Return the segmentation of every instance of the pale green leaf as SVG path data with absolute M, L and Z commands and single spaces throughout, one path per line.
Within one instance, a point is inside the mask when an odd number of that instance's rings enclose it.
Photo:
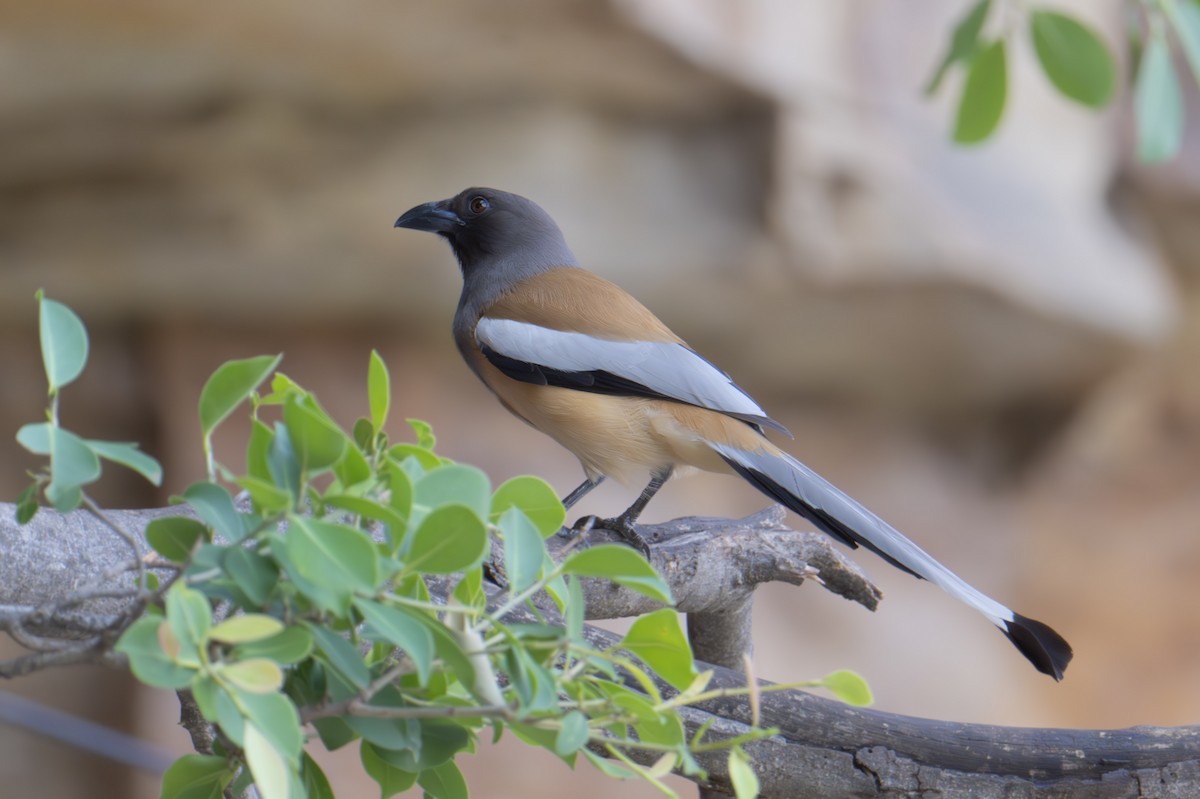
M 86 440 L 87 446 L 100 457 L 131 469 L 144 477 L 155 486 L 160 486 L 162 479 L 162 467 L 156 459 L 141 451 L 136 443 Z
M 345 433 L 338 428 L 323 411 L 313 407 L 298 395 L 290 395 L 284 404 L 284 422 L 287 426 L 293 450 L 302 470 L 311 475 L 330 468 L 341 459 L 348 442 Z
M 43 361 L 51 393 L 55 393 L 76 379 L 82 371 L 87 361 L 89 345 L 86 329 L 79 317 L 66 305 L 44 297 L 39 291 L 39 330 Z
M 283 682 L 283 673 L 280 665 L 269 659 L 259 657 L 221 665 L 217 673 L 227 681 L 243 691 L 255 694 L 265 694 L 278 691 Z
M 526 514 L 518 506 L 511 506 L 499 517 L 498 524 L 503 538 L 505 565 L 505 569 L 511 593 L 522 592 L 539 578 L 546 555 L 546 549 L 540 532 Z
M 224 790 L 234 777 L 235 773 L 223 757 L 209 755 L 187 754 L 176 760 L 163 775 L 161 795 L 161 799 L 221 799 Z
M 404 557 L 406 566 L 428 573 L 443 574 L 465 570 L 479 565 L 489 550 L 489 545 L 486 527 L 478 514 L 470 508 L 460 504 L 445 504 L 428 514 L 412 536 Z
M 832 692 L 837 698 L 846 703 L 855 706 L 869 706 L 873 701 L 873 696 L 865 679 L 855 672 L 848 670 L 838 670 L 827 675 L 821 680 L 821 684 Z
M 731 782 L 734 788 L 736 799 L 756 799 L 760 789 L 759 781 L 753 769 L 749 758 L 740 748 L 730 749 L 727 763 Z
M 386 422 L 390 405 L 390 384 L 388 371 L 385 363 L 377 350 L 372 350 L 369 363 L 368 376 L 368 393 L 371 421 L 376 430 L 382 430 Z
M 667 604 L 671 604 L 673 600 L 668 586 L 639 552 L 625 546 L 614 544 L 593 546 L 573 554 L 563 563 L 563 573 L 589 577 L 600 577 L 609 579 Z
M 1174 0 L 1165 4 L 1168 14 L 1180 44 L 1197 84 L 1200 85 L 1200 3 L 1195 0 Z
M 1103 107 L 1112 97 L 1116 81 L 1114 61 L 1106 45 L 1090 28 L 1072 17 L 1051 10 L 1037 9 L 1030 14 L 1030 29 L 1036 53 L 1043 70 L 1054 86 L 1066 97 L 1093 108 Z
M 1153 31 L 1143 53 L 1138 72 L 1134 100 L 1137 126 L 1138 156 L 1145 162 L 1154 163 L 1170 160 L 1178 151 L 1182 141 L 1184 122 L 1182 94 L 1165 35 L 1160 27 Z
M 283 355 L 264 355 L 246 359 L 226 361 L 209 378 L 202 390 L 198 408 L 203 434 L 207 437 L 241 402 L 245 401 L 279 363 Z
M 282 755 L 274 749 L 271 743 L 253 723 L 246 723 L 244 735 L 244 748 L 248 765 L 254 777 L 255 784 L 262 799 L 289 799 L 289 768 Z
M 972 144 L 980 142 L 989 137 L 999 124 L 1005 107 L 1007 92 L 1007 74 L 1005 44 L 1003 40 L 996 40 L 979 50 L 970 61 L 957 113 L 953 138 L 958 144 Z
M 540 478 L 529 476 L 519 476 L 506 481 L 497 488 L 491 500 L 489 520 L 495 524 L 504 512 L 511 507 L 518 507 L 535 525 L 544 538 L 554 535 L 562 526 L 566 516 L 566 512 L 552 487 Z
M 952 34 L 950 44 L 942 60 L 925 88 L 926 95 L 937 92 L 949 68 L 956 63 L 967 63 L 973 56 L 977 48 L 977 42 L 990 6 L 990 0 L 978 0 L 956 26 Z
M 208 634 L 209 639 L 230 644 L 238 644 L 261 640 L 278 634 L 283 631 L 285 625 L 279 620 L 269 615 L 249 613 L 230 617 L 213 627 Z
M 633 653 L 660 676 L 678 690 L 684 690 L 692 683 L 696 676 L 693 657 L 689 643 L 680 623 L 678 614 L 670 608 L 664 608 L 640 617 L 633 623 L 619 646 Z

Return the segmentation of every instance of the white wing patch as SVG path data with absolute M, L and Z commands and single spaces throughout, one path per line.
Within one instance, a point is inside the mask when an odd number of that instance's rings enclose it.
M 741 417 L 782 430 L 781 426 L 769 419 L 761 407 L 732 381 L 730 377 L 684 345 L 674 342 L 650 341 L 618 341 L 600 338 L 577 332 L 556 330 L 514 320 L 482 317 L 476 326 L 475 335 L 480 344 L 510 359 L 568 373 L 604 372 L 645 387 L 651 392 L 693 405 Z

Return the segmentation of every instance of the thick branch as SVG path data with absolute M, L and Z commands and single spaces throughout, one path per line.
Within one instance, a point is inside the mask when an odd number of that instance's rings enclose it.
M 1200 727 L 1156 728 L 1098 731 L 1013 728 L 934 721 L 860 709 L 798 691 L 763 693 L 761 698 L 762 724 L 779 728 L 779 736 L 749 745 L 766 797 L 914 797 L 931 795 L 989 797 L 1200 797 Z M 879 596 L 872 585 L 820 537 L 783 528 L 781 513 L 767 512 L 740 521 L 688 519 L 646 529 L 655 562 L 686 613 L 734 617 L 743 612 L 755 586 L 772 579 L 793 583 L 816 578 L 830 589 L 873 608 Z M 39 621 L 39 637 L 72 639 L 92 631 L 103 618 L 117 616 L 130 600 L 119 595 L 133 585 L 128 566 L 129 545 L 88 513 L 60 515 L 44 509 L 28 528 L 15 525 L 13 506 L 0 504 L 0 617 L 48 604 L 82 586 L 92 586 L 93 593 L 66 613 L 48 613 Z M 690 728 L 715 718 L 714 735 L 734 735 L 744 732 L 752 714 L 744 697 L 720 697 L 684 714 Z M 589 616 L 596 618 L 641 613 L 654 606 L 639 596 L 599 581 L 587 586 Z M 113 511 L 110 516 L 129 529 L 140 531 L 151 518 L 182 511 L 172 508 L 143 511 Z M 716 788 L 728 788 L 723 756 L 702 759 Z M 714 687 L 738 687 L 744 682 L 740 673 L 714 665 Z M 710 657 L 727 661 L 746 645 L 736 642 Z M 599 629 L 589 628 L 587 634 L 606 646 L 617 640 Z M 110 585 L 92 583 L 102 575 L 110 575 Z

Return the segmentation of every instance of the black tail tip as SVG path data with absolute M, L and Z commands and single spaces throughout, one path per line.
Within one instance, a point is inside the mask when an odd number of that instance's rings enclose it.
M 1056 632 L 1046 624 L 1014 612 L 1012 621 L 1005 622 L 1004 632 L 1021 653 L 1041 672 L 1052 677 L 1057 681 L 1062 680 L 1064 671 L 1073 657 L 1071 646 Z

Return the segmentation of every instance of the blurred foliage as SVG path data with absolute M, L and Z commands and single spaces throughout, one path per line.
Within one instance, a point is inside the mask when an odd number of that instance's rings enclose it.
M 1067 14 L 1039 5 L 1024 6 L 997 0 L 977 0 L 955 27 L 945 52 L 925 89 L 928 94 L 936 93 L 951 70 L 965 73 L 951 137 L 960 144 L 973 144 L 989 139 L 1001 122 L 1008 95 L 1008 53 L 1016 36 L 1027 31 L 1040 68 L 1053 87 L 1063 96 L 1092 110 L 1105 107 L 1115 95 L 1117 70 L 1111 47 L 1088 25 Z M 1184 120 L 1182 92 L 1171 47 L 1180 49 L 1194 79 L 1200 82 L 1200 0 L 1128 0 L 1126 44 L 1134 96 L 1138 157 L 1145 162 L 1163 162 L 1176 156 L 1182 140 Z

